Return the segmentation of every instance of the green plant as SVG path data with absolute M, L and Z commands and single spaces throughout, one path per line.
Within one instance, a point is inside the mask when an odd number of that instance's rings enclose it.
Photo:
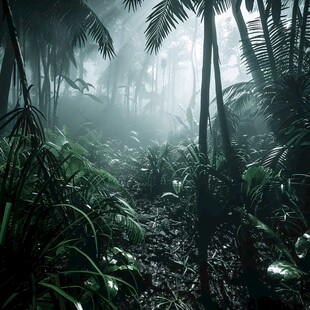
M 4 139 L 2 151 L 5 161 L 0 170 L 1 183 L 0 194 L 1 209 L 0 218 L 0 259 L 1 291 L 0 304 L 3 309 L 19 309 L 27 307 L 31 309 L 43 308 L 48 309 L 64 309 L 73 306 L 80 310 L 84 307 L 116 309 L 115 299 L 126 286 L 132 296 L 136 296 L 136 288 L 121 278 L 117 272 L 121 270 L 135 271 L 135 277 L 139 274 L 132 259 L 120 259 L 119 255 L 129 258 L 129 254 L 117 247 L 125 233 L 130 240 L 138 242 L 143 238 L 143 232 L 136 220 L 135 212 L 124 198 L 129 196 L 121 187 L 115 178 L 105 171 L 98 169 L 84 157 L 87 151 L 76 143 L 71 142 L 61 133 L 55 136 L 56 143 L 46 140 L 40 124 L 38 111 L 30 105 L 13 111 L 7 115 L 8 119 L 3 125 L 15 121 L 7 143 Z
M 170 185 L 173 168 L 172 167 L 172 161 L 174 154 L 174 147 L 167 143 L 163 145 L 158 144 L 153 146 L 148 146 L 143 152 L 142 164 L 139 164 L 143 167 L 140 169 L 144 175 L 144 177 L 142 180 L 143 185 L 147 188 L 148 193 L 152 196 L 155 196 L 163 192 L 164 188 Z
M 158 296 L 157 298 L 159 302 L 158 303 L 156 307 L 156 308 L 161 309 L 165 309 L 170 310 L 168 309 L 181 310 L 188 310 L 192 309 L 192 308 L 188 306 L 182 301 L 178 295 L 179 294 L 172 291 L 172 296 L 170 297 L 166 297 Z

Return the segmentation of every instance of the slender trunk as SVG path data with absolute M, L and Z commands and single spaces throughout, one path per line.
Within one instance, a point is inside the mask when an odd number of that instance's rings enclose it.
M 159 102 L 157 102 L 158 94 L 158 80 L 159 64 L 159 57 L 157 54 L 156 61 L 156 71 L 155 69 L 156 73 L 155 88 L 156 98 L 155 107 L 155 112 L 154 110 L 155 114 L 157 110 L 157 104 L 158 106 Z
M 210 91 L 211 69 L 212 45 L 212 18 L 208 18 L 205 13 L 204 22 L 204 32 L 203 55 L 203 63 L 202 74 L 201 93 L 200 115 L 199 130 L 199 145 L 200 151 L 207 157 L 207 148 L 208 150 L 207 141 L 207 134 L 209 114 Z M 211 1 L 206 1 L 205 7 L 205 12 L 212 11 L 213 9 Z
M 196 18 L 195 21 L 195 28 L 192 40 L 191 55 L 191 62 L 193 78 L 192 94 L 191 97 L 189 107 L 194 108 L 195 104 L 196 92 L 196 82 L 197 84 L 196 77 L 196 71 L 195 54 L 195 50 L 196 52 L 195 46 L 197 34 L 198 26 L 198 18 Z
M 130 86 L 131 82 L 129 74 L 127 76 L 127 83 L 126 90 L 127 88 L 126 104 L 127 113 L 129 120 L 130 118 Z
M 84 51 L 82 47 L 80 49 L 79 57 L 78 74 L 78 78 L 82 80 L 84 79 Z M 79 92 L 78 95 L 80 102 L 82 99 L 83 93 L 81 92 Z
M 210 217 L 207 216 L 207 204 L 210 197 L 208 179 L 208 177 L 204 171 L 197 171 L 197 212 L 198 220 L 197 224 L 198 236 L 197 242 L 199 265 L 199 271 L 201 287 L 202 301 L 203 304 L 206 309 L 210 309 L 214 308 L 214 304 L 211 298 L 210 283 L 207 255 L 208 246 L 211 240 L 210 225 Z M 207 134 L 209 114 L 210 89 L 211 71 L 212 43 L 212 20 L 213 8 L 212 1 L 204 1 L 204 15 L 203 19 L 204 27 L 203 58 L 201 96 L 199 131 L 199 150 L 205 156 L 205 160 L 208 161 L 207 157 L 208 153 Z
M 12 101 L 13 105 L 17 105 L 18 103 L 17 85 L 19 82 L 19 81 L 17 77 L 17 71 L 16 64 L 14 61 L 13 68 L 13 76 L 11 81 L 12 85 L 12 90 L 11 88 L 12 96 Z
M 147 70 L 150 58 L 150 57 L 148 54 L 144 59 L 141 70 L 140 71 L 138 75 L 138 79 L 136 81 L 136 85 L 134 98 L 135 112 L 135 117 L 137 117 L 138 111 L 138 104 L 139 94 L 141 89 L 143 78 L 144 80 L 145 73 Z
M 38 82 L 38 87 L 37 85 L 38 91 L 38 106 L 40 111 L 42 112 L 43 110 L 42 90 L 41 75 L 41 58 L 40 53 L 38 48 L 37 68 Z
M 294 73 L 294 51 L 296 40 L 296 29 L 297 13 L 299 0 L 294 0 L 294 3 L 292 13 L 291 25 L 290 42 L 289 62 L 289 73 L 292 74 Z
M 232 0 L 232 9 L 233 15 L 237 25 L 242 44 L 242 48 L 243 54 L 245 58 L 250 69 L 251 74 L 254 81 L 257 82 L 262 80 L 263 76 L 263 74 L 261 70 L 251 42 L 248 33 L 247 27 L 245 22 L 240 8 L 241 2 L 237 3 L 239 1 L 235 0 Z
M 161 110 L 161 114 L 163 114 L 164 110 L 165 94 L 165 77 L 167 60 L 164 57 L 161 61 L 162 73 L 162 95 Z
M 298 64 L 298 76 L 300 76 L 302 72 L 302 67 L 304 54 L 304 50 L 306 38 L 307 19 L 309 12 L 309 4 L 310 0 L 305 0 L 303 13 L 302 20 L 301 30 L 300 34 L 300 38 Z
M 50 50 L 49 46 L 48 46 L 41 49 L 41 56 L 43 71 L 44 76 L 43 80 L 42 89 L 42 111 L 46 117 L 48 124 L 50 124 L 50 112 L 51 98 L 51 94 L 50 71 L 50 59 L 49 54 L 50 56 Z
M 53 119 L 54 124 L 53 125 L 55 128 L 58 124 L 57 113 L 58 106 L 58 102 L 60 90 L 60 87 L 62 79 L 61 79 L 64 67 L 64 62 L 65 58 L 62 58 L 62 60 L 60 64 L 58 75 L 57 83 L 56 94 L 54 94 L 55 98 L 54 104 Z M 56 70 L 54 74 L 56 75 Z
M 267 17 L 265 11 L 264 3 L 263 0 L 257 0 L 258 9 L 259 9 L 260 16 L 265 42 L 270 65 L 272 77 L 274 81 L 277 80 L 278 76 L 276 67 L 275 62 L 272 46 L 269 33 L 267 21 Z
M 14 66 L 14 52 L 9 34 L 7 34 L 6 39 L 6 46 L 1 68 L 0 77 L 0 83 L 1 87 L 0 96 L 0 117 L 4 116 L 8 111 L 8 102 L 10 90 L 12 75 L 13 70 Z M 13 102 L 14 105 L 17 102 Z
M 115 60 L 115 67 L 113 71 L 114 71 L 112 75 L 113 77 L 111 99 L 110 103 L 111 105 L 115 105 L 116 103 L 117 90 L 118 82 L 118 76 L 120 64 L 119 66 L 119 60 Z
M 176 77 L 177 63 L 177 59 L 176 57 L 172 57 L 171 75 L 171 87 L 170 85 L 171 93 L 170 110 L 172 112 L 173 112 L 175 105 L 176 99 L 175 101 Z
M 28 82 L 26 76 L 24 61 L 21 51 L 20 45 L 18 39 L 16 28 L 13 20 L 13 16 L 11 10 L 8 0 L 2 0 L 4 16 L 5 14 L 7 22 L 10 36 L 14 52 L 18 68 L 20 77 L 20 79 L 22 86 L 24 102 L 25 106 L 27 106 L 31 105 L 30 97 L 29 93 Z
M 238 164 L 234 155 L 234 152 L 231 143 L 228 125 L 227 120 L 225 113 L 224 102 L 223 98 L 221 76 L 219 62 L 219 54 L 215 24 L 215 19 L 214 14 L 212 19 L 213 23 L 213 56 L 214 70 L 216 93 L 216 97 L 218 116 L 219 117 L 220 131 L 223 143 L 223 148 L 224 154 L 226 161 L 230 163 L 230 169 L 233 178 L 240 179 L 239 175 Z
M 151 94 L 150 105 L 151 103 L 150 112 L 150 116 L 152 115 L 155 104 L 154 100 L 155 84 L 155 58 L 153 58 L 152 63 L 152 73 L 151 90 Z

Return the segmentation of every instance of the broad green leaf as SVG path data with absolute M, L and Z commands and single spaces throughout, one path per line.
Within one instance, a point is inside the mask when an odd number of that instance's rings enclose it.
M 291 263 L 284 261 L 275 261 L 268 267 L 267 272 L 268 276 L 274 280 L 278 280 L 283 282 L 300 279 L 305 273 Z
M 266 240 L 272 244 L 275 244 L 280 251 L 284 254 L 285 254 L 288 259 L 292 262 L 294 262 L 294 258 L 292 256 L 290 252 L 279 236 L 272 229 L 262 222 L 256 217 L 251 214 L 247 213 L 246 216 L 248 223 L 249 223 L 254 226 L 260 231 L 263 233 Z
M 305 258 L 310 248 L 310 230 L 309 230 L 302 235 L 304 236 L 299 237 L 296 242 L 295 245 L 295 249 L 296 253 L 299 258 Z
M 114 247 L 110 250 L 115 254 L 118 254 L 119 253 L 123 255 L 127 260 L 128 264 L 133 264 L 137 261 L 136 260 L 133 255 L 129 253 L 118 247 Z

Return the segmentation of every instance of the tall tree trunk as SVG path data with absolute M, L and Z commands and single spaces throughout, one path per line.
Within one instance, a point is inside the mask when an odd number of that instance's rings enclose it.
M 3 57 L 0 75 L 0 83 L 1 87 L 0 96 L 0 117 L 4 116 L 8 111 L 8 102 L 10 90 L 12 75 L 14 64 L 15 57 L 13 48 L 9 34 L 7 34 L 6 37 L 6 41 L 4 57 Z M 17 102 L 13 102 L 14 105 Z
M 212 18 L 213 24 L 212 30 L 213 34 L 213 54 L 214 74 L 215 78 L 216 98 L 218 115 L 220 127 L 220 131 L 223 143 L 223 151 L 227 162 L 230 163 L 230 168 L 231 174 L 233 178 L 240 179 L 238 165 L 231 143 L 228 125 L 227 120 L 225 113 L 224 102 L 223 98 L 221 76 L 219 62 L 219 53 L 217 40 L 217 36 L 215 22 L 215 18 L 214 13 Z
M 120 63 L 119 59 L 116 59 L 115 62 L 115 68 L 113 69 L 112 78 L 113 79 L 112 82 L 111 99 L 110 102 L 111 105 L 115 105 L 116 104 L 116 100 L 117 92 L 119 72 Z
M 196 18 L 195 21 L 195 28 L 192 40 L 191 55 L 191 64 L 192 68 L 193 80 L 192 93 L 189 106 L 190 108 L 194 108 L 195 104 L 196 94 L 196 85 L 197 81 L 196 76 L 196 69 L 195 54 L 196 50 L 195 46 L 197 34 L 198 26 L 198 18 Z
M 309 8 L 310 0 L 305 0 L 303 14 L 302 18 L 302 22 L 300 36 L 299 52 L 298 59 L 298 76 L 300 76 L 302 72 L 302 67 L 304 54 L 304 50 L 306 38 L 307 19 L 309 12 Z
M 208 176 L 201 171 L 197 171 L 197 209 L 198 223 L 197 221 L 198 238 L 197 242 L 199 265 L 199 271 L 203 304 L 206 309 L 210 309 L 215 308 L 214 304 L 211 298 L 209 271 L 207 256 L 208 245 L 210 244 L 211 236 L 209 228 L 210 217 L 207 216 L 208 213 L 206 209 L 210 196 L 208 185 Z M 208 153 L 207 134 L 209 114 L 210 88 L 211 74 L 212 41 L 212 16 L 213 8 L 212 1 L 204 1 L 204 15 L 203 19 L 204 31 L 203 56 L 202 81 L 201 92 L 200 120 L 199 125 L 199 150 L 205 156 L 205 160 L 208 161 L 207 157 Z
M 292 13 L 291 29 L 290 38 L 290 43 L 289 62 L 289 73 L 292 74 L 294 73 L 294 51 L 296 40 L 296 31 L 297 13 L 299 5 L 299 0 L 294 0 L 293 8 Z
M 236 0 L 231 0 L 232 2 L 232 10 L 234 18 L 236 22 L 240 37 L 242 42 L 242 46 L 243 54 L 245 57 L 247 62 L 250 69 L 251 74 L 254 81 L 257 82 L 261 81 L 263 78 L 263 74 L 261 70 L 251 42 L 248 33 L 247 27 L 245 22 L 240 8 L 241 2 Z
M 207 134 L 209 114 L 210 91 L 211 73 L 212 44 L 212 12 L 213 8 L 212 5 L 212 1 L 205 1 L 205 14 L 203 22 L 204 24 L 204 32 L 203 55 L 202 80 L 201 86 L 200 111 L 199 134 L 199 144 L 200 152 L 207 156 L 207 152 L 208 148 L 207 143 Z M 208 10 L 211 12 L 211 16 L 206 16 L 209 15 Z
M 134 97 L 133 101 L 135 109 L 134 112 L 135 118 L 137 118 L 138 114 L 138 104 L 139 96 L 142 84 L 145 74 L 145 73 L 147 70 L 150 58 L 150 55 L 146 55 L 143 61 L 142 67 L 135 82 L 136 84 Z
M 26 76 L 25 67 L 23 57 L 21 51 L 20 45 L 18 39 L 16 28 L 14 23 L 11 9 L 8 0 L 2 0 L 3 7 L 3 11 L 7 21 L 8 27 L 9 32 L 13 48 L 18 68 L 23 92 L 24 104 L 25 106 L 29 106 L 31 104 L 29 92 L 28 83 Z
M 130 74 L 127 74 L 127 78 L 126 93 L 126 105 L 127 115 L 130 120 L 130 89 L 131 81 Z

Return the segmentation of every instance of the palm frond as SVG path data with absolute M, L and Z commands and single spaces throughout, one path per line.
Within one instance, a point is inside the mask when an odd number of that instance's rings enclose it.
M 267 120 L 272 129 L 277 133 L 277 137 L 281 144 L 286 144 L 291 139 L 298 128 L 309 128 L 309 124 L 308 119 L 310 115 L 308 104 L 310 96 L 310 82 L 309 75 L 304 75 L 297 79 L 291 76 L 283 76 L 281 80 L 274 84 L 266 88 L 260 97 L 264 112 L 267 116 Z
M 254 94 L 253 90 L 255 86 L 253 82 L 241 82 L 232 85 L 228 87 L 223 90 L 223 94 L 224 104 L 228 107 L 235 113 L 240 114 L 242 109 L 246 107 L 250 102 L 253 98 L 255 93 Z M 216 103 L 216 97 L 211 101 L 210 105 Z
M 129 11 L 132 10 L 137 10 L 138 6 L 141 6 L 143 1 L 145 0 L 123 0 L 123 4 L 125 4 L 125 10 L 127 7 Z
M 89 7 L 84 1 L 80 0 L 76 6 L 76 2 L 70 4 L 69 10 L 63 12 L 61 7 L 59 8 L 63 15 L 62 20 L 68 28 L 72 35 L 73 40 L 72 41 L 73 45 L 79 44 L 84 45 L 87 38 L 87 34 L 91 36 L 94 41 L 99 45 L 99 51 L 106 57 L 112 58 L 115 54 L 112 39 L 107 29 L 102 23 L 98 17 Z M 68 3 L 64 4 L 68 8 Z
M 270 168 L 276 170 L 274 171 L 279 171 L 283 169 L 287 170 L 286 162 L 287 160 L 287 154 L 288 150 L 286 147 L 282 146 L 283 147 L 276 147 L 271 150 L 262 158 L 261 162 L 264 167 Z
M 217 14 L 221 14 L 225 12 L 230 8 L 231 4 L 231 0 L 214 0 L 213 3 L 214 10 L 216 13 Z M 210 1 L 208 0 L 193 0 L 195 9 L 196 9 L 198 17 L 199 16 L 203 16 L 204 12 L 204 7 L 205 1 Z
M 118 213 L 115 217 L 115 222 L 117 226 L 117 228 L 122 230 L 127 234 L 129 239 L 133 242 L 138 243 L 142 242 L 144 238 L 144 232 L 142 228 L 134 218 L 127 216 L 122 215 Z
M 176 28 L 176 26 L 179 22 L 183 22 L 188 19 L 188 16 L 185 9 L 190 6 L 190 1 L 172 0 L 163 0 L 155 6 L 152 13 L 148 16 L 147 21 L 149 24 L 146 31 L 146 50 L 152 53 L 154 50 L 156 54 L 157 53 L 162 44 L 163 41 L 168 35 L 171 32 L 172 28 Z

